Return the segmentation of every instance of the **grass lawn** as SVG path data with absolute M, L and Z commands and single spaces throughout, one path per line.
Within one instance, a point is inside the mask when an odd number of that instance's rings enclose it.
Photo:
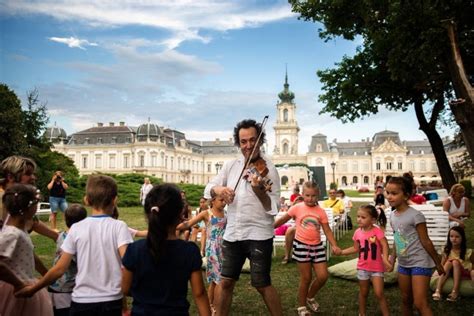
M 358 286 L 357 282 L 330 277 L 327 283 L 315 298 L 321 305 L 322 315 L 356 315 L 358 311 Z M 298 282 L 299 278 L 296 263 L 291 263 L 284 265 L 280 264 L 284 249 L 278 248 L 277 255 L 273 258 L 272 271 L 272 281 L 280 295 L 285 315 L 296 315 Z M 242 274 L 236 286 L 233 299 L 232 315 L 267 315 L 268 313 L 262 299 L 258 293 L 250 284 L 250 274 Z M 434 315 L 474 315 L 474 298 L 462 298 L 456 303 L 444 301 L 434 302 L 430 300 Z M 32 234 L 32 238 L 38 254 L 47 266 L 51 265 L 55 251 L 55 243 L 43 236 Z M 120 219 L 124 220 L 131 227 L 143 230 L 146 226 L 142 208 L 120 208 Z M 385 294 L 388 301 L 391 315 L 401 315 L 401 297 L 397 285 L 385 287 Z M 474 248 L 474 221 L 472 217 L 466 223 L 466 231 L 468 242 L 468 248 Z M 380 315 L 375 297 L 371 291 L 368 301 L 367 315 Z M 352 231 L 341 238 L 337 243 L 342 247 L 349 247 L 352 243 Z M 354 258 L 356 255 L 349 257 L 336 257 L 332 256 L 328 264 L 330 266 L 342 261 Z M 191 295 L 189 299 L 191 306 L 190 315 L 197 315 Z M 362 203 L 356 203 L 351 215 L 355 219 L 355 208 Z M 472 210 L 474 215 L 474 203 L 471 202 Z M 61 228 L 64 221 L 59 220 Z

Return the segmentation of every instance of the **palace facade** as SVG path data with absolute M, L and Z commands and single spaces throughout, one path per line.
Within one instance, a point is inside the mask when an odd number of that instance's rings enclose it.
M 220 170 L 225 162 L 235 158 L 238 152 L 232 138 L 203 141 L 188 140 L 184 133 L 177 130 L 162 127 L 149 121 L 137 127 L 129 126 L 124 122 L 99 123 L 95 126 L 68 136 L 62 128 L 56 126 L 47 128 L 45 135 L 53 144 L 55 150 L 64 154 L 72 159 L 81 174 L 91 174 L 96 172 L 113 173 L 141 173 L 158 177 L 167 182 L 205 184 Z M 273 150 L 265 149 L 279 169 L 282 185 L 288 187 L 312 177 L 312 166 L 324 171 L 325 183 L 337 182 L 340 187 L 373 186 L 377 177 L 396 176 L 410 170 L 417 177 L 439 179 L 438 168 L 428 140 L 410 141 L 401 140 L 397 131 L 384 130 L 359 141 L 340 142 L 336 139 L 328 141 L 327 136 L 319 133 L 312 136 L 311 143 L 306 153 L 298 153 L 299 128 L 296 117 L 295 94 L 289 90 L 288 78 L 286 74 L 283 91 L 278 94 L 279 100 L 276 105 L 276 122 L 273 127 L 275 135 L 275 145 Z M 449 139 L 445 139 L 445 148 L 452 165 L 466 149 L 454 147 Z

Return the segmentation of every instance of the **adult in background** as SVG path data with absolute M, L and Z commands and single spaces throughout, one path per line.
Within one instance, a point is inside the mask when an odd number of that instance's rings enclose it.
M 4 190 L 16 183 L 34 185 L 36 181 L 36 163 L 30 158 L 15 155 L 5 158 L 0 164 L 0 185 Z M 37 233 L 55 240 L 57 237 L 57 233 L 49 228 L 35 216 L 26 223 L 25 227 L 28 232 L 34 231 Z M 35 268 L 40 274 L 44 275 L 47 271 L 47 269 L 37 255 L 35 254 L 34 258 L 35 260 Z M 8 214 L 1 205 L 2 218 L 0 218 L 0 232 L 3 225 L 8 222 L 9 218 Z M 0 202 L 4 192 L 0 190 Z
M 271 315 L 282 315 L 282 311 L 280 299 L 276 289 L 272 286 L 270 274 L 274 232 L 273 227 L 274 217 L 278 212 L 278 201 L 280 194 L 279 175 L 273 163 L 259 151 L 265 140 L 265 135 L 263 131 L 260 140 L 258 137 L 263 127 L 254 120 L 248 119 L 238 123 L 234 129 L 234 141 L 236 146 L 240 147 L 241 154 L 237 158 L 226 163 L 215 178 L 210 181 L 206 187 L 204 196 L 210 199 L 211 193 L 223 196 L 228 205 L 227 214 L 228 219 L 222 247 L 223 260 L 222 265 L 221 282 L 217 285 L 215 300 L 217 315 L 229 315 L 233 291 L 247 257 L 250 261 L 251 284 L 261 295 Z M 270 191 L 266 191 L 263 179 L 254 174 L 249 174 L 241 180 L 239 179 L 248 157 L 252 163 L 260 158 L 264 160 L 268 169 L 268 177 L 273 183 Z
M 50 192 L 49 200 L 51 211 L 52 212 L 50 217 L 51 227 L 52 230 L 57 230 L 57 214 L 58 210 L 64 213 L 68 206 L 66 199 L 66 191 L 68 187 L 67 183 L 64 180 L 63 173 L 60 171 L 56 171 L 53 175 L 51 180 L 48 184 L 47 187 Z
M 294 203 L 294 201 L 295 201 L 297 197 L 301 196 L 299 187 L 300 186 L 296 185 L 293 190 L 293 192 L 291 196 L 290 197 L 290 203 Z
M 344 212 L 344 205 L 343 201 L 338 198 L 337 197 L 337 193 L 335 189 L 330 189 L 329 191 L 329 195 L 328 199 L 323 201 L 321 206 L 324 208 L 331 208 L 334 216 L 341 216 Z
M 153 187 L 154 186 L 150 183 L 150 179 L 147 177 L 144 178 L 144 183 L 141 187 L 140 192 L 140 201 L 142 205 L 144 205 L 147 194 L 150 192 Z
M 465 189 L 463 185 L 459 184 L 454 184 L 451 188 L 450 192 L 450 196 L 444 200 L 443 205 L 443 210 L 449 213 L 449 221 L 450 227 L 459 226 L 464 227 L 464 220 L 470 217 L 470 202 L 468 198 L 464 197 Z

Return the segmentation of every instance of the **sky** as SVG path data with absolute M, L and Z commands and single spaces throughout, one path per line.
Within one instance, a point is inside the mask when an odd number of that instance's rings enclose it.
M 414 112 L 390 112 L 382 108 L 379 113 L 353 123 L 344 123 L 326 114 L 318 114 L 325 105 L 318 101 L 322 86 L 315 71 L 333 67 L 345 55 L 351 56 L 362 43 L 360 39 L 353 42 L 339 39 L 324 42 L 318 35 L 319 24 L 300 20 L 286 1 L 254 0 L 153 1 L 147 0 L 0 0 L 0 82 L 7 84 L 24 103 L 27 92 L 38 88 L 40 100 L 46 103 L 50 120 L 48 125 L 62 127 L 69 134 L 103 123 L 124 121 L 127 125 L 137 126 L 148 121 L 184 132 L 189 140 L 229 139 L 236 122 L 249 117 L 261 121 L 266 114 L 270 116 L 266 131 L 270 149 L 274 144 L 274 126 L 279 91 L 283 89 L 286 68 L 291 91 L 295 93 L 296 113 L 299 128 L 299 153 L 306 153 L 313 134 L 320 133 L 327 135 L 329 141 L 359 141 L 386 129 L 400 132 L 401 140 L 418 140 L 427 138 L 420 130 Z M 450 129 L 439 129 L 441 136 L 453 135 Z

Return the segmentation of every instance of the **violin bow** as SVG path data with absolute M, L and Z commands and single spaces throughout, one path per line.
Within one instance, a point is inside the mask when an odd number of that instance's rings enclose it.
M 251 159 L 253 156 L 255 152 L 256 148 L 261 146 L 260 143 L 261 137 L 264 131 L 264 128 L 269 117 L 267 114 L 263 119 L 261 125 L 261 130 L 257 138 L 256 143 L 256 144 L 252 150 L 251 154 L 246 158 L 245 164 L 239 176 L 237 183 L 235 184 L 234 191 L 235 192 L 239 184 L 245 170 L 249 167 Z

